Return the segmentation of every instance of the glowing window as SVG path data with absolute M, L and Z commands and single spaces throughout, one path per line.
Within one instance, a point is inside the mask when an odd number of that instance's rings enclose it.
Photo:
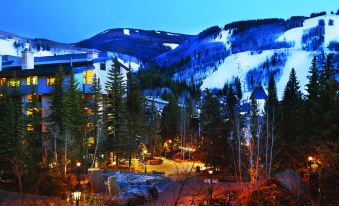
M 27 124 L 27 131 L 34 131 L 33 125 L 31 124 Z
M 4 86 L 6 82 L 6 78 L 1 78 L 0 81 L 0 86 Z
M 28 77 L 27 78 L 27 85 L 37 85 L 38 83 L 38 77 L 36 76 L 30 76 Z
M 84 84 L 92 84 L 93 74 L 94 76 L 94 71 L 92 70 L 88 70 L 83 72 L 84 80 Z
M 52 86 L 55 85 L 56 78 L 54 77 L 47 77 L 47 84 L 48 86 Z
M 20 86 L 20 80 L 16 79 L 10 79 L 8 83 L 8 86 L 14 87 L 15 86 Z

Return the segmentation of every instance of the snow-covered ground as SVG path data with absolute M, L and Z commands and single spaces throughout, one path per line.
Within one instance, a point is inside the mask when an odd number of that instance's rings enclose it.
M 179 46 L 179 44 L 173 43 L 163 43 L 163 45 L 171 48 L 172 49 L 174 49 Z
M 152 171 L 160 171 L 165 172 L 166 175 L 176 174 L 180 174 L 189 172 L 192 168 L 193 166 L 193 171 L 195 171 L 195 167 L 199 165 L 201 169 L 205 169 L 204 163 L 198 162 L 189 161 L 181 162 L 176 162 L 172 160 L 169 160 L 165 158 L 162 158 L 163 162 L 162 164 L 158 165 L 147 165 L 147 171 L 151 172 Z

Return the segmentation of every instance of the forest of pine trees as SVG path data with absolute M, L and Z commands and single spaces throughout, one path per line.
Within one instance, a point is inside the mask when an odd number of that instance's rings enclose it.
M 9 173 L 16 184 L 11 184 L 11 189 L 21 192 L 34 190 L 54 192 L 58 181 L 71 172 L 73 162 L 82 161 L 88 167 L 93 167 L 99 163 L 99 154 L 105 155 L 107 162 L 109 157 L 114 157 L 118 167 L 122 159 L 128 160 L 129 170 L 131 170 L 131 159 L 139 154 L 139 148 L 141 144 L 145 145 L 152 156 L 164 155 L 163 143 L 169 139 L 174 139 L 176 148 L 172 148 L 170 156 L 175 156 L 178 145 L 188 145 L 196 148 L 195 157 L 219 171 L 224 171 L 225 175 L 234 176 L 240 181 L 255 180 L 272 177 L 274 173 L 290 168 L 300 171 L 304 166 L 308 155 L 315 155 L 321 159 L 324 170 L 324 178 L 337 177 L 339 167 L 338 163 L 339 145 L 338 135 L 339 129 L 339 105 L 338 84 L 333 78 L 335 71 L 331 62 L 332 55 L 328 55 L 323 63 L 316 57 L 311 61 L 305 95 L 301 92 L 296 70 L 292 69 L 281 101 L 278 100 L 274 74 L 270 74 L 264 108 L 261 112 L 254 96 L 248 102 L 249 106 L 247 110 L 243 111 L 241 84 L 238 78 L 231 84 L 226 84 L 220 92 L 204 91 L 199 121 L 200 137 L 194 133 L 192 119 L 198 117 L 196 105 L 200 102 L 200 92 L 195 91 L 198 85 L 172 84 L 179 91 L 166 94 L 166 98 L 169 102 L 160 112 L 153 103 L 147 106 L 141 89 L 150 86 L 145 79 L 150 73 L 136 74 L 129 69 L 126 81 L 120 71 L 120 66 L 116 57 L 112 64 L 105 87 L 101 88 L 97 76 L 93 76 L 91 95 L 84 95 L 78 88 L 78 83 L 73 73 L 65 74 L 63 68 L 59 67 L 50 97 L 50 115 L 46 118 L 42 118 L 37 95 L 33 86 L 32 96 L 28 103 L 23 106 L 17 88 L 5 86 L 1 87 L 0 104 L 0 160 L 1 170 Z M 191 91 L 185 105 L 178 104 L 178 99 L 185 88 Z M 43 133 L 41 122 L 47 122 Z M 104 89 L 108 95 L 101 94 Z

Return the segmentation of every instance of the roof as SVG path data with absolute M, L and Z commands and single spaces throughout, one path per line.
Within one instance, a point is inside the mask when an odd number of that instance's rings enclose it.
M 163 104 L 167 104 L 170 102 L 165 100 L 164 100 L 158 97 L 146 97 L 147 100 L 156 102 L 157 103 Z
M 254 99 L 258 100 L 259 99 L 266 99 L 267 97 L 266 93 L 263 87 L 261 86 L 263 85 L 259 85 L 255 86 L 251 94 L 251 97 L 250 97 L 252 100 L 254 94 Z

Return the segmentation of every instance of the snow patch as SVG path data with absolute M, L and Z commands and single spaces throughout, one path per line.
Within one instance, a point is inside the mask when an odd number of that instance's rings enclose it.
M 291 70 L 294 68 L 296 72 L 297 78 L 300 84 L 300 89 L 304 94 L 308 80 L 307 78 L 309 69 L 310 68 L 312 59 L 315 54 L 301 50 L 292 50 L 288 58 L 284 68 L 283 68 L 281 77 L 277 83 L 277 89 L 278 99 L 281 100 L 283 96 L 284 90 L 288 81 Z
M 179 46 L 179 44 L 173 43 L 163 43 L 163 45 L 171 48 L 172 49 L 174 49 Z
M 226 48 L 228 49 L 231 47 L 231 43 L 230 43 L 229 39 L 232 35 L 232 32 L 228 30 L 224 31 L 226 30 L 224 30 L 219 33 L 219 34 L 213 41 L 217 42 L 221 42 L 224 43 Z
M 123 33 L 126 35 L 130 35 L 130 30 L 128 29 L 123 29 Z

